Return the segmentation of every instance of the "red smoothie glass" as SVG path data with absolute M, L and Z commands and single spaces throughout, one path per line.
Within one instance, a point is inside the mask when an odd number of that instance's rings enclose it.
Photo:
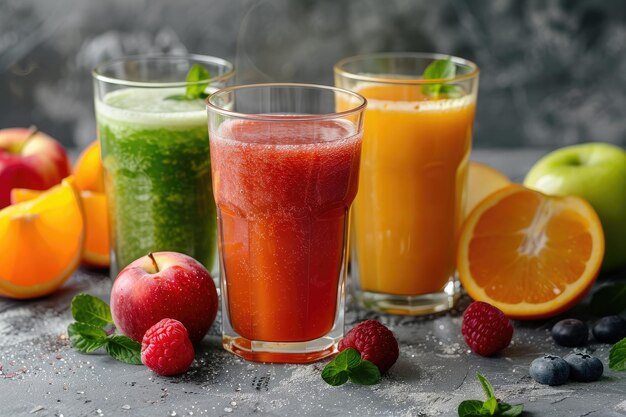
M 207 102 L 213 184 L 218 216 L 218 241 L 221 270 L 223 327 L 223 344 L 226 349 L 248 360 L 266 362 L 307 363 L 332 355 L 343 332 L 343 322 L 347 259 L 347 245 L 350 207 L 357 191 L 365 99 L 358 94 L 338 88 L 301 84 L 259 84 L 222 89 L 210 96 Z M 336 112 L 340 102 L 342 111 Z

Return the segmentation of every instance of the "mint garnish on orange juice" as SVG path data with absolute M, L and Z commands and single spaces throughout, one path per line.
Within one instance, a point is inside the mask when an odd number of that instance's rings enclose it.
M 456 66 L 452 61 L 450 57 L 444 59 L 436 60 L 429 64 L 424 71 L 423 76 L 423 80 L 440 79 L 453 79 L 456 75 Z M 423 93 L 433 98 L 437 98 L 441 95 L 445 95 L 449 97 L 456 97 L 460 96 L 462 92 L 460 87 L 454 84 L 442 83 L 424 85 L 422 88 Z

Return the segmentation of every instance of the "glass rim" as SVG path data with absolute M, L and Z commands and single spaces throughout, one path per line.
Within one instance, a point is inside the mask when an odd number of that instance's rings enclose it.
M 330 120 L 344 117 L 359 113 L 364 111 L 367 105 L 367 99 L 358 93 L 338 87 L 317 84 L 297 83 L 262 83 L 258 84 L 247 84 L 223 88 L 213 93 L 205 100 L 206 108 L 221 115 L 239 119 L 261 121 L 265 121 L 298 122 L 316 120 Z M 360 102 L 357 106 L 344 111 L 331 113 L 315 114 L 290 115 L 286 118 L 285 115 L 257 114 L 253 114 L 245 113 L 229 110 L 219 106 L 212 101 L 220 95 L 239 90 L 258 88 L 269 88 L 271 87 L 306 88 L 329 91 L 341 93 L 355 98 Z
M 480 72 L 479 67 L 473 62 L 469 60 L 451 55 L 439 53 L 423 52 L 386 52 L 384 53 L 377 53 L 357 55 L 344 58 L 337 62 L 333 68 L 335 74 L 349 79 L 379 83 L 407 85 L 421 85 L 438 84 L 444 82 L 454 82 L 472 79 L 478 76 Z M 395 59 L 400 58 L 429 59 L 433 60 L 450 58 L 455 65 L 468 67 L 472 70 L 466 74 L 458 75 L 452 78 L 438 79 L 406 78 L 401 79 L 385 77 L 383 75 L 359 74 L 346 70 L 345 66 L 350 63 L 374 59 L 379 58 Z
M 182 54 L 178 55 L 158 54 L 143 54 L 141 55 L 129 55 L 102 62 L 92 69 L 91 74 L 94 79 L 100 81 L 121 86 L 134 87 L 163 88 L 185 87 L 191 85 L 197 85 L 209 83 L 209 85 L 215 82 L 224 81 L 232 77 L 235 72 L 234 65 L 229 61 L 225 59 L 213 56 L 197 54 Z M 158 82 L 126 80 L 109 76 L 102 74 L 103 70 L 115 64 L 124 62 L 141 61 L 167 61 L 170 60 L 182 60 L 203 62 L 223 66 L 227 68 L 227 72 L 221 75 L 202 80 L 191 82 L 184 81 Z

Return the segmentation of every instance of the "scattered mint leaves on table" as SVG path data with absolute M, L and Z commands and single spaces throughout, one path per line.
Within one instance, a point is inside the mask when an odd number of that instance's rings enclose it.
M 77 321 L 68 325 L 68 335 L 73 347 L 81 353 L 91 353 L 103 347 L 114 358 L 122 362 L 133 364 L 141 364 L 141 344 L 123 335 L 117 334 L 108 334 L 103 328 L 113 324 L 109 305 L 98 298 L 88 294 L 78 294 L 73 299 L 71 303 L 72 316 Z
M 78 294 L 72 300 L 71 305 L 72 315 L 77 322 L 85 323 L 99 327 L 103 327 L 109 324 L 113 324 L 113 322 L 109 306 L 105 302 L 98 298 L 87 294 Z
M 205 91 L 209 84 L 211 78 L 208 70 L 199 64 L 194 64 L 189 70 L 186 77 L 186 82 L 188 83 L 185 94 L 168 96 L 165 100 L 186 101 L 200 99 L 204 99 L 209 96 Z
M 105 347 L 110 356 L 120 361 L 130 364 L 141 364 L 141 344 L 123 335 L 113 334 L 108 337 Z
M 598 316 L 618 315 L 626 309 L 626 283 L 617 283 L 610 285 L 604 286 L 598 289 L 592 296 L 590 303 L 590 308 L 592 313 Z
M 69 338 L 74 348 L 81 352 L 88 353 L 92 352 L 107 344 L 107 333 L 102 328 L 86 323 L 76 322 L 68 325 L 68 332 Z
M 626 371 L 626 338 L 625 338 L 615 344 L 611 349 L 609 355 L 609 368 L 616 371 Z
M 371 362 L 363 359 L 358 351 L 352 348 L 348 348 L 338 354 L 335 359 L 328 363 L 322 372 L 322 377 L 329 385 L 336 386 L 344 384 L 349 380 L 354 383 L 364 385 L 372 385 L 378 383 L 381 377 L 378 367 Z
M 461 403 L 458 408 L 458 413 L 459 417 L 501 416 L 506 417 L 515 417 L 521 415 L 523 411 L 523 405 L 519 404 L 515 405 L 511 405 L 500 401 L 496 398 L 495 393 L 491 384 L 484 376 L 478 373 L 476 375 L 485 393 L 487 400 L 483 402 L 479 400 L 466 400 Z
M 424 71 L 423 76 L 423 80 L 440 79 L 453 79 L 456 75 L 456 66 L 452 61 L 450 57 L 444 59 L 436 60 L 429 64 Z M 446 95 L 452 97 L 457 97 L 461 95 L 462 91 L 460 87 L 454 84 L 442 83 L 435 83 L 433 84 L 424 85 L 422 88 L 423 93 L 433 98 L 437 98 L 441 95 Z

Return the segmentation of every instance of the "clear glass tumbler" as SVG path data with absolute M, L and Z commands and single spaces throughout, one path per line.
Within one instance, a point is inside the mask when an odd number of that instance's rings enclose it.
M 120 270 L 136 259 L 154 251 L 176 251 L 192 256 L 217 275 L 217 243 L 215 206 L 212 190 L 207 121 L 204 101 L 207 94 L 229 84 L 234 74 L 233 65 L 222 59 L 208 56 L 190 55 L 186 56 L 146 56 L 126 57 L 99 65 L 93 71 L 97 125 L 105 176 L 105 187 L 110 225 L 111 277 L 115 278 Z M 187 82 L 188 71 L 196 64 L 202 66 L 208 73 L 210 78 L 202 77 L 196 81 Z M 205 93 L 187 97 L 189 88 Z
M 345 58 L 335 65 L 335 85 L 362 94 L 369 102 L 366 110 L 359 189 L 353 208 L 351 268 L 356 297 L 365 308 L 391 314 L 420 315 L 443 311 L 453 307 L 459 296 L 459 285 L 455 275 L 455 248 L 458 229 L 463 219 L 466 183 L 477 95 L 479 70 L 475 64 L 460 58 L 424 53 L 386 53 Z M 434 61 L 449 58 L 455 74 L 448 79 L 423 79 L 424 70 Z
M 261 84 L 225 88 L 211 95 L 207 101 L 214 193 L 217 206 L 222 299 L 223 343 L 225 349 L 248 360 L 266 362 L 306 363 L 331 355 L 336 351 L 336 344 L 343 335 L 343 327 L 349 210 L 357 191 L 362 131 L 362 117 L 367 101 L 356 93 L 332 87 L 298 84 Z M 339 100 L 345 110 L 336 111 Z

